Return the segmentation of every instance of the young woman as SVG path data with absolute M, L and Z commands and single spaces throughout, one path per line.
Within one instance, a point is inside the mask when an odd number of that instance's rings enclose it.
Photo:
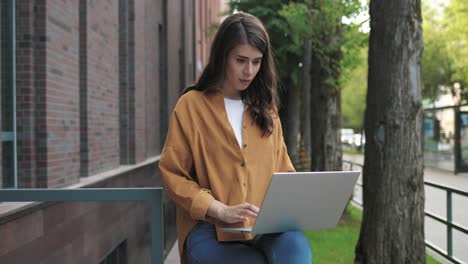
M 273 172 L 294 171 L 283 138 L 281 124 L 277 113 L 276 90 L 276 78 L 269 39 L 264 26 L 258 18 L 246 13 L 237 13 L 226 18 L 218 30 L 211 48 L 210 60 L 197 83 L 186 89 L 176 105 L 171 117 L 167 139 L 160 160 L 160 170 L 167 192 L 177 205 L 177 224 L 179 247 L 182 263 L 311 263 L 311 252 L 307 240 L 301 232 L 289 232 L 261 235 L 222 232 L 219 227 L 252 227 Z

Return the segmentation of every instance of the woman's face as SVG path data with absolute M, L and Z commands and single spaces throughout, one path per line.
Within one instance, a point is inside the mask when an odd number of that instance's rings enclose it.
M 257 74 L 260 68 L 263 54 L 256 48 L 248 44 L 242 44 L 235 47 L 228 56 L 226 71 L 226 78 L 222 85 L 225 92 L 228 97 L 236 98 L 240 98 L 240 92 L 248 88 L 248 87 Z

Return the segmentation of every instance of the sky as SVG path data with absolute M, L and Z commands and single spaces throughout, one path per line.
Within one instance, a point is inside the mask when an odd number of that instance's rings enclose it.
M 358 24 L 362 24 L 360 28 L 361 31 L 367 33 L 370 31 L 369 20 L 369 11 L 367 7 L 365 10 L 356 16 L 352 18 L 342 17 L 342 23 L 347 24 L 352 24 L 350 23 Z M 367 5 L 367 0 L 360 0 L 362 8 L 363 7 Z
M 439 11 L 442 11 L 443 8 L 442 7 L 447 5 L 448 3 L 448 1 L 446 0 L 422 0 L 423 2 L 428 3 L 433 8 Z

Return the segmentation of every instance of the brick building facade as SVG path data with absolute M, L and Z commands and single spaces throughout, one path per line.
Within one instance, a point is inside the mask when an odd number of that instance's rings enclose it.
M 201 67 L 206 64 L 210 40 L 209 27 L 221 20 L 220 14 L 226 10 L 225 1 L 205 0 L 111 0 L 2 0 L 0 8 L 1 48 L 0 60 L 2 113 L 0 125 L 2 136 L 0 174 L 0 188 L 48 188 L 141 187 L 162 186 L 157 166 L 160 152 L 165 139 L 170 114 L 183 88 L 197 77 Z M 133 202 L 97 203 L 0 203 L 0 263 L 98 263 L 110 252 L 124 244 L 127 263 L 147 263 L 149 255 L 149 210 L 144 204 Z M 175 239 L 174 205 L 165 199 L 165 250 L 169 249 Z

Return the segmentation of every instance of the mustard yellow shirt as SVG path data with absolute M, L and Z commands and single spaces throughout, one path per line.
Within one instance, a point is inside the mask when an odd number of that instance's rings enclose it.
M 166 142 L 161 155 L 159 167 L 166 190 L 170 198 L 175 202 L 177 209 L 177 228 L 180 254 L 183 260 L 183 246 L 188 233 L 199 220 L 207 221 L 215 224 L 217 229 L 217 237 L 219 241 L 233 241 L 254 239 L 254 235 L 221 232 L 218 227 L 233 226 L 251 226 L 255 223 L 251 220 L 245 223 L 230 225 L 221 222 L 206 215 L 207 209 L 214 199 L 228 205 L 236 205 L 247 202 L 260 207 L 270 181 L 273 172 L 295 171 L 288 155 L 279 118 L 275 114 L 273 133 L 269 136 L 262 137 L 262 131 L 253 121 L 246 104 L 244 113 L 242 134 L 243 140 L 243 146 L 239 145 L 227 116 L 224 103 L 224 95 L 220 89 L 213 93 L 204 93 L 193 90 L 180 97 L 171 116 Z

